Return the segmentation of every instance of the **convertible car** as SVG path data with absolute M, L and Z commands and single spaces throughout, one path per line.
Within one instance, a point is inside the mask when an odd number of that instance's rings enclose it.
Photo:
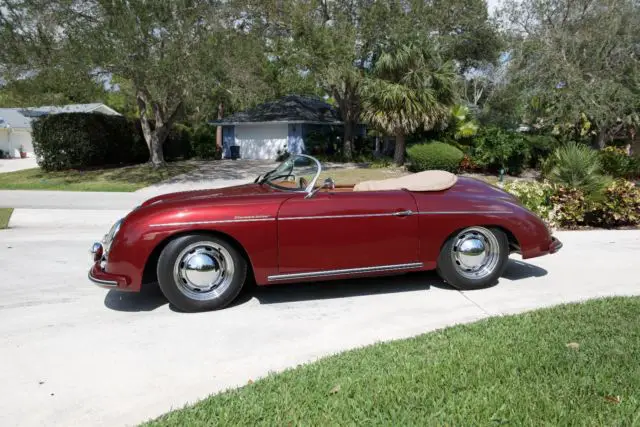
M 520 204 L 516 198 L 498 188 L 477 180 L 441 171 L 427 171 L 396 178 L 344 186 L 328 177 L 318 183 L 323 170 L 319 161 L 308 155 L 293 155 L 273 170 L 247 184 L 225 188 L 166 194 L 147 200 L 113 225 L 103 239 L 92 246 L 89 279 L 99 286 L 120 291 L 140 291 L 143 285 L 157 283 L 168 300 L 182 311 L 201 311 L 224 308 L 236 298 L 246 281 L 254 280 L 257 285 L 337 279 L 434 270 L 453 287 L 465 290 L 482 288 L 495 284 L 503 272 L 510 254 L 518 253 L 525 259 L 556 253 L 562 245 L 539 218 Z

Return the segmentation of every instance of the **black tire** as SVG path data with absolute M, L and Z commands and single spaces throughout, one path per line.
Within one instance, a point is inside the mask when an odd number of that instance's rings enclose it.
M 437 271 L 441 278 L 456 289 L 463 290 L 470 290 L 486 288 L 495 285 L 506 268 L 509 255 L 509 243 L 506 234 L 498 228 L 469 227 L 450 236 L 442 247 L 437 262 Z M 465 265 L 456 260 L 460 253 L 456 245 L 466 239 L 479 239 L 484 242 L 485 247 L 495 248 L 497 252 L 496 258 L 491 260 L 485 271 L 477 277 L 469 277 L 477 274 L 471 269 L 467 270 Z
M 157 266 L 157 276 L 160 289 L 167 299 L 178 309 L 185 312 L 195 312 L 222 309 L 231 303 L 238 295 L 242 289 L 247 275 L 247 262 L 240 252 L 229 242 L 221 238 L 202 233 L 196 233 L 179 237 L 169 242 L 160 254 Z M 205 288 L 199 288 L 190 281 L 189 274 L 201 274 L 220 275 L 223 279 L 223 283 L 209 290 Z M 204 256 L 200 259 L 209 259 L 213 263 L 204 268 L 212 268 L 203 273 L 197 269 L 190 269 L 191 263 L 183 261 L 190 256 L 192 260 L 194 256 Z M 229 275 L 224 275 L 227 271 L 231 271 Z M 207 271 L 216 271 L 211 274 Z M 218 269 L 213 268 L 217 265 Z

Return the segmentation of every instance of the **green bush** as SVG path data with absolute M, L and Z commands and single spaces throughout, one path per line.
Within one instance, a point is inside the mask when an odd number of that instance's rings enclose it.
M 603 171 L 615 178 L 635 178 L 640 176 L 640 157 L 629 156 L 624 149 L 616 147 L 605 147 L 600 153 L 600 159 Z
M 554 194 L 555 190 L 554 186 L 547 182 L 513 181 L 504 184 L 504 190 L 517 197 L 524 206 L 539 216 L 544 220 L 549 221 L 552 209 L 551 198 Z
M 462 152 L 457 148 L 445 143 L 435 141 L 429 143 L 413 145 L 407 151 L 408 157 L 410 161 L 410 170 L 415 172 L 427 170 L 444 170 L 452 172 L 458 171 L 460 163 L 464 156 Z
M 473 161 L 479 166 L 484 169 L 492 172 L 496 172 L 503 168 L 508 173 L 512 175 L 519 175 L 527 165 L 530 159 L 529 147 L 525 141 L 525 137 L 521 133 L 509 131 L 496 127 L 487 127 L 481 129 L 475 137 L 471 152 Z
M 195 156 L 201 159 L 221 159 L 222 151 L 216 146 L 216 128 L 208 125 L 204 125 L 196 128 L 193 134 L 192 144 Z
M 632 182 L 620 179 L 615 181 L 607 187 L 602 198 L 593 202 L 587 214 L 589 224 L 605 227 L 633 226 L 640 224 L 640 189 Z
M 48 171 L 56 170 L 77 169 L 97 166 L 130 164 L 143 162 L 149 157 L 143 139 L 139 138 L 136 129 L 135 123 L 123 117 L 88 113 L 65 113 L 42 117 L 33 121 L 33 140 L 34 150 L 41 168 Z
M 550 135 L 525 135 L 524 138 L 528 147 L 529 157 L 528 165 L 533 168 L 538 169 L 542 166 L 543 161 L 548 158 L 559 144 L 559 141 L 554 137 Z
M 176 124 L 169 133 L 163 144 L 163 151 L 165 160 L 169 162 L 179 160 L 187 160 L 193 157 L 194 153 L 191 141 L 192 139 L 192 132 L 191 128 L 180 124 Z
M 538 215 L 551 226 L 569 229 L 587 226 L 607 228 L 626 226 L 640 226 L 640 189 L 632 182 L 620 179 L 612 182 L 604 189 L 602 197 L 595 199 L 588 197 L 583 190 L 544 182 L 522 182 L 505 184 L 505 190 L 519 198 L 523 205 Z
M 604 188 L 609 184 L 610 179 L 602 174 L 602 168 L 598 152 L 583 144 L 572 141 L 556 149 L 550 157 L 545 162 L 543 169 L 544 176 L 552 182 L 565 187 L 579 189 L 587 196 L 593 196 L 601 193 Z

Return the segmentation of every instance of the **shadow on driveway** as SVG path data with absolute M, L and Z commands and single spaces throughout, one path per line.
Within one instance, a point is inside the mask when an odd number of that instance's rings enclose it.
M 441 280 L 435 271 L 409 273 L 401 275 L 333 281 L 297 283 L 263 286 L 252 285 L 243 290 L 239 296 L 229 307 L 239 306 L 246 303 L 254 298 L 261 304 L 274 304 L 304 301 L 334 299 L 381 294 L 427 290 L 432 287 L 453 291 L 457 290 Z M 141 293 L 130 293 L 111 290 L 106 294 L 104 305 L 112 310 L 128 312 L 143 312 L 152 311 L 168 303 L 157 287 Z M 515 281 L 533 277 L 541 277 L 546 275 L 547 271 L 537 266 L 522 261 L 510 259 L 502 278 Z M 170 306 L 171 310 L 179 312 L 175 307 Z

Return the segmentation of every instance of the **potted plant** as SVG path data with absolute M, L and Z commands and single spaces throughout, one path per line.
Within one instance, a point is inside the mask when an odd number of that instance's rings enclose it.
M 22 146 L 21 144 L 19 148 L 20 156 L 21 158 L 25 158 L 27 157 L 27 153 L 24 150 L 23 144 Z

